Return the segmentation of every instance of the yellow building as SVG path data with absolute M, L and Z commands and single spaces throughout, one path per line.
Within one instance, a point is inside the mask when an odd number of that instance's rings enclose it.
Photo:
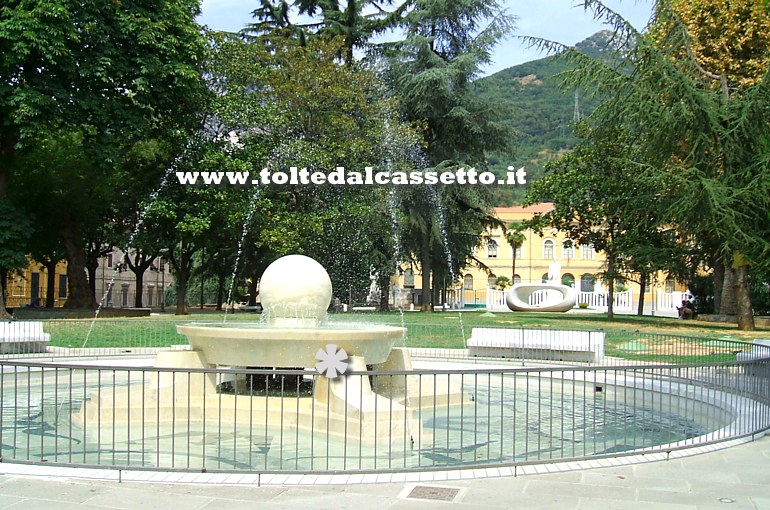
M 124 253 L 117 248 L 99 259 L 94 283 L 96 300 L 105 308 L 134 308 L 136 292 L 142 292 L 143 307 L 165 308 L 165 298 L 169 288 L 173 286 L 174 281 L 170 265 L 158 258 L 145 273 L 143 286 L 138 290 L 135 275 L 128 269 Z M 31 259 L 28 268 L 9 274 L 5 298 L 5 308 L 16 308 L 32 306 L 45 306 L 48 293 L 48 273 L 45 267 Z M 56 266 L 53 284 L 54 307 L 62 307 L 68 296 L 67 271 L 67 262 L 61 261 Z
M 605 293 L 606 289 L 599 276 L 606 268 L 606 258 L 603 253 L 597 253 L 592 245 L 572 243 L 564 232 L 548 228 L 541 236 L 529 229 L 524 231 L 525 240 L 516 252 L 515 273 L 513 269 L 513 250 L 500 227 L 488 233 L 484 241 L 476 250 L 474 256 L 486 269 L 477 264 L 468 266 L 463 275 L 462 285 L 464 305 L 489 304 L 487 289 L 495 288 L 498 277 L 506 277 L 514 283 L 537 283 L 547 281 L 550 269 L 554 263 L 559 271 L 562 284 L 574 286 L 578 292 L 578 301 L 583 300 L 593 307 L 600 308 L 606 307 Z M 654 276 L 645 293 L 645 314 L 675 315 L 677 306 L 690 295 L 685 286 L 663 272 Z M 502 207 L 494 209 L 494 214 L 505 225 L 530 219 L 537 213 L 544 214 L 554 209 L 553 203 L 541 203 L 526 207 Z M 617 308 L 627 312 L 635 312 L 639 298 L 640 286 L 634 282 L 626 281 L 617 285 L 615 302 Z
M 48 281 L 49 275 L 45 266 L 36 262 L 31 261 L 28 267 L 23 270 L 8 274 L 5 304 L 7 308 L 15 308 L 27 306 L 44 306 L 49 293 Z M 58 262 L 53 277 L 53 287 L 54 307 L 62 306 L 68 295 L 66 262 Z
M 603 269 L 605 258 L 596 253 L 591 245 L 578 245 L 572 246 L 565 234 L 554 229 L 546 232 L 541 237 L 529 229 L 523 232 L 526 240 L 517 248 L 514 274 L 513 252 L 501 227 L 488 232 L 461 276 L 461 289 L 449 290 L 443 299 L 452 307 L 481 307 L 487 304 L 487 288 L 495 288 L 498 277 L 506 277 L 515 283 L 540 282 L 547 280 L 549 271 L 554 261 L 558 262 L 562 283 L 576 286 L 579 291 L 590 292 L 601 290 L 598 275 Z M 553 209 L 553 203 L 543 203 L 525 207 L 502 207 L 494 209 L 494 214 L 505 225 L 531 219 L 536 213 L 546 213 Z M 419 296 L 419 269 L 406 268 L 398 286 L 402 292 L 392 301 L 399 306 L 420 303 Z
M 487 287 L 495 288 L 498 277 L 506 277 L 514 283 L 542 282 L 547 281 L 550 268 L 555 262 L 561 276 L 561 282 L 567 285 L 574 285 L 579 291 L 594 292 L 600 285 L 598 275 L 604 269 L 605 259 L 602 254 L 597 254 L 591 245 L 581 245 L 571 243 L 565 233 L 552 228 L 539 235 L 529 229 L 523 231 L 526 240 L 517 248 L 514 272 L 513 250 L 501 228 L 497 228 L 487 234 L 481 246 L 477 248 L 473 257 L 487 268 L 470 265 L 463 274 L 462 283 L 465 303 L 470 304 L 483 302 Z M 553 209 L 553 203 L 541 203 L 526 207 L 515 206 L 495 208 L 494 215 L 506 225 L 531 219 L 537 213 L 545 214 Z

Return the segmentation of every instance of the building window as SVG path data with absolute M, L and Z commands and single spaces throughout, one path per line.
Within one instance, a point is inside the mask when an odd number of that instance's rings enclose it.
M 59 288 L 58 297 L 61 299 L 65 299 L 67 296 L 67 275 L 59 275 Z
M 580 285 L 580 291 L 585 292 L 594 292 L 596 279 L 594 275 L 586 273 L 581 276 Z
M 554 259 L 554 241 L 550 239 L 546 239 L 543 244 L 543 259 L 549 260 Z
M 594 249 L 592 244 L 581 244 L 580 246 L 581 254 L 581 258 L 584 260 L 594 260 Z
M 128 285 L 126 285 L 122 287 L 122 307 L 128 307 L 129 305 L 129 289 Z
M 498 258 L 498 251 L 499 245 L 498 241 L 494 238 L 491 237 L 487 239 L 487 256 L 490 258 Z
M 111 253 L 107 254 L 107 267 L 112 269 L 114 261 L 113 260 L 113 255 L 114 254 Z
M 676 283 L 674 278 L 672 277 L 668 277 L 665 281 L 665 292 L 667 293 L 671 293 L 675 291 Z
M 463 289 L 466 290 L 473 290 L 474 288 L 474 279 L 472 275 L 470 274 L 466 274 L 463 278 Z
M 523 254 L 522 245 L 520 245 L 516 248 L 515 253 L 515 257 L 517 260 L 522 258 L 523 256 Z M 513 248 L 512 250 L 512 255 L 513 253 Z
M 544 273 L 541 278 L 541 283 L 547 283 L 549 280 L 549 275 L 548 273 Z
M 575 282 L 575 276 L 570 273 L 565 273 L 561 278 L 561 283 L 566 286 L 573 287 Z
M 513 280 L 513 284 L 516 284 L 521 283 L 521 278 L 519 274 L 515 274 Z
M 490 274 L 488 278 L 487 284 L 489 288 L 495 288 L 497 284 L 497 276 L 494 274 Z
M 574 259 L 574 247 L 571 240 L 567 240 L 563 242 L 562 248 L 563 258 L 569 260 Z

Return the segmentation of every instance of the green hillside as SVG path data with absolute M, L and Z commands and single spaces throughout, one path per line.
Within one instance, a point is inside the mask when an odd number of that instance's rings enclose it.
M 508 68 L 476 81 L 476 89 L 479 96 L 509 112 L 510 124 L 518 134 L 510 154 L 490 155 L 488 164 L 492 170 L 501 174 L 510 166 L 517 168 L 524 166 L 528 172 L 528 182 L 541 176 L 546 162 L 573 148 L 577 140 L 571 133 L 574 124 L 576 99 L 580 116 L 590 114 L 597 102 L 585 91 L 566 90 L 561 87 L 559 74 L 568 70 L 568 64 L 554 55 Z M 610 31 L 601 31 L 575 46 L 584 53 L 595 58 L 610 58 L 613 53 Z M 499 189 L 499 205 L 513 205 L 521 202 L 526 188 L 505 186 Z

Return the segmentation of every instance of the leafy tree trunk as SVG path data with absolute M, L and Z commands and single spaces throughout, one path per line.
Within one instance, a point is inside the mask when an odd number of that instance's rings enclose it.
M 195 246 L 191 243 L 182 240 L 173 247 L 169 249 L 169 255 L 168 259 L 174 272 L 175 280 L 177 287 L 177 301 L 175 315 L 186 315 L 189 313 L 187 307 L 187 292 L 190 276 L 192 272 L 193 256 L 196 250 Z
M 134 308 L 143 308 L 143 281 L 145 270 L 134 270 L 135 277 L 136 287 L 134 303 Z
M 187 292 L 192 262 L 192 252 L 184 247 L 182 247 L 180 251 L 179 260 L 176 277 L 177 285 L 177 303 L 175 313 L 175 315 L 186 315 L 189 313 L 187 307 Z
M 99 266 L 99 253 L 95 251 L 90 246 L 85 250 L 86 256 L 86 263 L 85 265 L 88 277 L 89 288 L 96 299 L 96 290 L 97 270 Z M 101 296 L 99 296 L 98 302 L 101 302 Z
M 86 272 L 86 252 L 79 227 L 76 221 L 69 213 L 65 212 L 63 221 L 60 230 L 60 235 L 66 254 L 68 266 L 67 277 L 69 289 L 69 295 L 64 305 L 65 308 L 75 308 L 96 309 L 97 305 L 94 294 L 90 287 Z
M 512 250 L 512 260 L 511 285 L 515 285 L 516 263 L 516 254 L 517 250 L 515 245 Z
M 96 264 L 92 264 L 87 257 L 86 262 L 86 269 L 89 287 L 90 291 L 96 300 L 96 275 L 98 267 L 98 263 Z M 101 301 L 101 296 L 97 302 Z
M 389 311 L 389 303 L 390 281 L 390 275 L 386 274 L 382 276 L 384 272 L 380 272 L 380 276 L 378 280 L 378 284 L 380 291 L 380 300 L 379 307 L 380 311 Z
M 729 267 L 725 267 L 724 274 L 721 297 L 720 314 L 727 315 L 736 315 L 735 285 L 734 280 L 734 273 Z
M 421 244 L 420 263 L 422 275 L 421 276 L 422 300 L 421 311 L 433 311 L 433 300 L 431 286 L 431 271 L 430 228 L 428 228 L 427 232 L 423 233 Z
M 54 308 L 55 300 L 55 292 L 56 270 L 57 261 L 53 260 L 54 261 L 47 261 L 44 265 L 46 269 L 47 273 L 47 286 L 45 304 L 45 308 Z
M 248 291 L 249 295 L 248 304 L 250 306 L 256 306 L 257 301 L 256 300 L 258 294 L 257 290 L 258 280 L 257 278 L 253 278 L 248 284 Z M 224 286 L 224 280 L 223 283 Z
M 11 317 L 5 306 L 5 285 L 8 271 L 4 268 L 0 268 L 0 319 L 10 319 Z M 14 136 L 6 136 L 0 147 L 0 162 L 10 158 L 14 153 L 16 140 Z M 7 194 L 8 186 L 8 172 L 3 167 L 5 165 L 0 165 L 0 200 L 4 200 Z
M 732 269 L 735 289 L 734 291 L 736 306 L 738 329 L 747 331 L 755 329 L 751 299 L 748 281 L 748 274 L 749 266 L 741 254 L 736 254 L 734 265 Z
M 186 315 L 189 313 L 187 309 L 187 291 L 189 276 L 189 271 L 186 267 L 186 256 L 183 254 L 181 258 L 182 265 L 177 272 L 176 276 L 177 288 L 177 301 L 175 315 Z
M 132 257 L 128 252 L 124 257 L 128 267 L 135 276 L 136 288 L 134 303 L 134 307 L 139 308 L 143 307 L 143 301 L 144 275 L 151 266 L 158 253 L 137 250 Z
M 610 321 L 614 319 L 614 299 L 615 277 L 615 260 L 614 256 L 608 256 L 608 273 L 609 277 L 607 302 L 608 318 Z
M 7 269 L 0 267 L 0 319 L 11 319 L 11 315 L 10 315 L 5 307 L 5 296 L 7 284 Z
M 647 289 L 648 273 L 642 272 L 640 275 L 640 293 L 638 302 L 637 313 L 638 317 L 643 315 L 645 298 L 645 293 Z
M 714 314 L 722 314 L 722 295 L 725 276 L 725 265 L 720 259 L 714 264 L 713 273 L 714 295 Z

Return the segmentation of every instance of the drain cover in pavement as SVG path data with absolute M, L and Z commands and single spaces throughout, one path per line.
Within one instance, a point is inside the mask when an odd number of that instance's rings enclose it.
M 423 499 L 441 501 L 453 501 L 461 489 L 458 489 L 442 487 L 420 486 L 415 486 L 406 498 Z

